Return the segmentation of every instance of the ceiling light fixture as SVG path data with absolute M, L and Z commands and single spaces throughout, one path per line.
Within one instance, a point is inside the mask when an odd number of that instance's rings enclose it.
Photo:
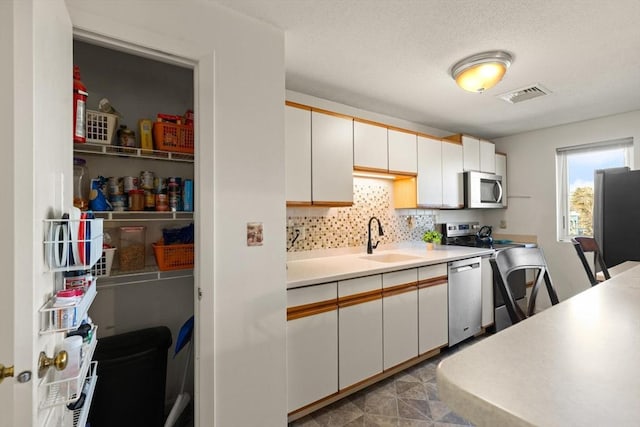
M 512 61 L 512 57 L 509 53 L 502 51 L 491 51 L 481 53 L 465 58 L 454 65 L 451 70 L 451 75 L 459 86 L 466 91 L 480 93 L 496 85 L 503 77 Z

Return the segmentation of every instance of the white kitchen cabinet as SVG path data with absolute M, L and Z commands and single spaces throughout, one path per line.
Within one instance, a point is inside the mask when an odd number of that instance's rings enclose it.
M 489 173 L 495 173 L 495 146 L 493 142 L 484 140 L 468 135 L 456 135 L 447 138 L 463 143 L 463 167 L 464 171 L 477 171 Z
M 353 201 L 353 119 L 338 115 L 329 114 L 312 110 L 312 151 L 312 203 L 316 205 L 335 206 L 350 206 Z
M 441 140 L 418 135 L 417 144 L 417 204 L 421 207 L 432 207 L 437 208 L 442 207 L 443 201 L 443 168 L 442 147 L 443 143 Z
M 418 332 L 419 354 L 423 354 L 429 351 L 445 346 L 448 342 L 448 298 L 447 263 L 421 267 L 418 270 Z
M 494 297 L 493 274 L 490 262 L 490 256 L 483 256 L 481 259 L 481 270 L 482 302 L 482 310 L 481 323 L 482 327 L 486 327 L 494 323 Z
M 480 171 L 480 139 L 467 135 L 462 135 L 461 140 L 463 147 L 463 167 L 464 171 Z
M 334 282 L 305 288 L 291 289 L 287 291 L 287 383 L 288 413 L 314 402 L 338 391 L 338 323 L 337 300 L 337 284 Z
M 502 206 L 506 208 L 508 204 L 508 190 L 507 167 L 507 158 L 506 154 L 500 153 L 496 153 L 495 158 L 495 165 L 496 167 L 495 174 L 502 177 L 502 181 L 501 181 L 503 193 L 502 202 Z
M 383 368 L 383 324 L 382 293 L 382 277 L 378 275 L 351 279 L 338 282 L 339 348 L 339 389 L 343 389 L 382 372 Z
M 463 146 L 453 142 L 448 142 L 445 140 L 442 145 L 442 161 L 443 199 L 442 203 L 443 207 L 456 208 L 462 208 L 464 204 L 463 173 Z
M 381 172 L 387 172 L 389 168 L 388 163 L 387 135 L 387 127 L 380 125 L 354 119 L 353 139 L 354 161 L 354 169 Z
M 418 355 L 418 302 L 417 279 L 417 269 L 409 269 L 382 274 L 383 289 L 384 347 L 384 370 L 389 369 Z
M 311 205 L 311 112 L 309 108 L 287 104 L 285 108 L 285 178 L 286 188 L 285 193 L 288 205 Z
M 417 174 L 417 163 L 416 159 L 417 151 L 416 147 L 417 141 L 416 133 L 411 133 L 390 129 L 388 131 L 388 168 L 390 173 L 394 173 Z
M 488 173 L 495 173 L 496 169 L 495 156 L 495 144 L 492 142 L 480 139 L 479 144 L 479 157 L 480 171 Z

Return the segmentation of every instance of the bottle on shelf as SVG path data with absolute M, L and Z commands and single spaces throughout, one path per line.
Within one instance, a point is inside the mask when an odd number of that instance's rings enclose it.
M 83 158 L 74 157 L 73 162 L 74 178 L 73 187 L 74 191 L 73 202 L 73 206 L 78 208 L 84 211 L 88 210 L 89 204 L 88 188 L 85 179 L 87 173 L 86 162 Z

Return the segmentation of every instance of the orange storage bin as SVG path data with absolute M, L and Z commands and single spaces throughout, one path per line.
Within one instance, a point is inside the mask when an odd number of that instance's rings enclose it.
M 193 126 L 163 122 L 155 122 L 153 125 L 153 138 L 154 148 L 157 150 L 173 152 L 193 154 L 194 152 L 194 130 Z
M 192 269 L 194 265 L 194 244 L 179 244 L 165 245 L 160 242 L 152 244 L 157 265 L 160 271 L 187 269 Z

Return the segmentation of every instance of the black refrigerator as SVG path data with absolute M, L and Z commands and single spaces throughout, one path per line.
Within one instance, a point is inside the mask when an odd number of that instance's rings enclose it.
M 640 261 L 640 170 L 630 170 L 626 168 L 617 168 L 596 170 L 594 177 L 594 198 L 593 221 L 594 236 L 603 254 L 605 264 L 609 267 L 614 266 L 628 260 Z

